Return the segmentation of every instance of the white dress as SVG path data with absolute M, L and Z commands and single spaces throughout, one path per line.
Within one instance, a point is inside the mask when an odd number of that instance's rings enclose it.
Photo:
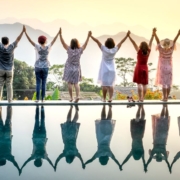
M 101 47 L 102 53 L 102 60 L 100 66 L 98 79 L 98 83 L 102 85 L 100 86 L 114 86 L 116 78 L 116 71 L 114 57 L 118 50 L 118 47 L 115 47 L 111 49 L 109 49 L 105 46 L 102 45 Z
M 103 156 L 113 157 L 113 155 L 110 148 L 110 144 L 111 140 L 114 130 L 116 121 L 114 120 L 97 120 L 95 121 L 96 129 L 96 136 L 98 145 L 98 149 L 96 153 L 96 156 L 97 158 Z

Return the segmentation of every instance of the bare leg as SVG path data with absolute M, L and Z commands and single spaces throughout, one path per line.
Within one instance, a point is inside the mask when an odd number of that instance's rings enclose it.
M 136 115 L 136 121 L 139 122 L 140 115 L 141 105 L 138 105 L 138 109 Z
M 78 102 L 79 100 L 80 87 L 78 83 L 76 84 L 74 84 L 75 89 L 76 93 L 76 98 L 75 102 Z
M 104 104 L 101 112 L 101 120 L 106 120 L 106 111 L 105 106 Z
M 167 101 L 171 90 L 171 87 L 168 87 L 167 90 L 167 95 L 166 99 Z
M 113 95 L 114 91 L 114 87 L 112 86 L 110 86 L 109 89 L 109 102 L 113 101 L 112 100 Z
M 141 119 L 143 119 L 144 121 L 145 117 L 145 112 L 144 107 L 145 106 L 141 105 Z
M 107 89 L 107 87 L 106 86 L 102 86 L 103 97 L 103 101 L 106 101 Z
M 166 116 L 165 115 L 165 106 L 164 104 L 160 115 L 162 117 Z
M 163 87 L 162 92 L 163 90 L 163 100 L 164 102 L 167 98 L 167 89 Z
M 72 84 L 70 83 L 68 83 L 68 89 L 70 97 L 70 102 L 72 102 L 73 98 L 72 92 L 73 94 L 72 89 Z
M 109 109 L 107 117 L 107 120 L 111 120 L 112 118 L 112 106 L 110 104 Z
M 140 84 L 138 84 L 138 91 L 139 101 L 141 101 L 142 97 L 142 85 Z
M 76 123 L 77 122 L 79 117 L 79 112 L 78 114 L 79 109 L 77 105 L 75 106 L 76 110 L 73 120 L 71 121 Z
M 71 122 L 72 110 L 73 106 L 70 106 L 70 108 L 67 115 L 67 118 L 66 122 Z
M 143 87 L 143 95 L 141 100 L 143 101 L 146 94 L 147 88 L 147 86 L 145 85 L 141 86 Z

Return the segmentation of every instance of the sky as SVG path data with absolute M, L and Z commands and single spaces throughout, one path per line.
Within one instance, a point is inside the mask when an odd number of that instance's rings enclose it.
M 111 24 L 116 22 L 120 22 L 129 25 L 141 25 L 147 28 L 157 27 L 162 30 L 163 29 L 167 31 L 177 31 L 180 27 L 180 22 L 177 17 L 180 17 L 180 13 L 179 9 L 180 5 L 180 0 L 135 0 L 86 0 L 0 0 L 1 11 L 0 12 L 0 20 L 8 17 L 21 18 L 35 18 L 40 20 L 44 22 L 52 21 L 58 19 L 64 19 L 73 24 L 76 25 L 84 22 L 91 25 L 95 26 L 101 24 Z

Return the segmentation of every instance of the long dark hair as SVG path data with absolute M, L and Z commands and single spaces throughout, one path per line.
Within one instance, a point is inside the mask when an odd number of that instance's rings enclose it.
M 79 41 L 75 38 L 71 40 L 70 45 L 71 49 L 79 49 L 80 47 Z
M 115 47 L 115 43 L 113 39 L 112 38 L 108 38 L 105 42 L 105 46 L 109 49 L 111 49 Z
M 144 55 L 148 55 L 149 53 L 149 47 L 147 43 L 145 42 L 141 42 L 140 47 L 139 47 L 141 50 L 143 54 Z

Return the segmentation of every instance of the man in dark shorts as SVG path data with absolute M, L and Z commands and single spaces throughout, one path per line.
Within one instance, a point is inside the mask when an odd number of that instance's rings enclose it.
M 25 28 L 23 25 L 23 29 L 21 33 L 17 38 L 12 44 L 9 44 L 9 38 L 7 37 L 2 37 L 0 44 L 0 100 L 2 100 L 4 82 L 5 83 L 6 81 L 7 97 L 8 102 L 12 102 L 13 96 L 13 91 L 12 86 L 13 78 L 14 60 L 14 50 L 17 46 L 17 45 L 21 38 L 24 32 Z

